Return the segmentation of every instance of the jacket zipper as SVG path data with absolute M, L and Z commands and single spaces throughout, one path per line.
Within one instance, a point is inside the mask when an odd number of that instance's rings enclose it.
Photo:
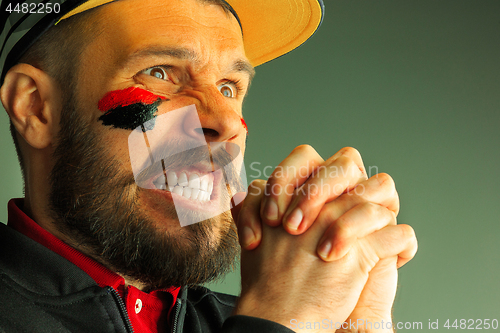
M 180 311 L 182 307 L 182 299 L 180 298 L 178 298 L 176 304 L 177 302 L 177 306 L 175 311 L 174 322 L 172 328 L 172 333 L 176 333 L 177 331 L 177 324 L 179 319 Z
M 114 297 L 116 301 L 118 304 L 121 315 L 125 322 L 127 332 L 133 333 L 134 331 L 132 326 L 127 312 L 126 307 L 121 297 L 117 291 L 113 288 L 112 287 L 108 287 L 108 289 Z

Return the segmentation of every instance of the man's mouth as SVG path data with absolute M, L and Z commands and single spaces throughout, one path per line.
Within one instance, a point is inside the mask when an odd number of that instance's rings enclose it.
M 201 202 L 209 201 L 213 191 L 214 183 L 214 176 L 210 174 L 203 174 L 195 172 L 182 171 L 178 172 L 168 171 L 166 173 L 167 182 L 165 184 L 165 178 L 163 174 L 159 175 L 153 182 L 154 186 L 158 189 L 172 192 L 185 198 Z

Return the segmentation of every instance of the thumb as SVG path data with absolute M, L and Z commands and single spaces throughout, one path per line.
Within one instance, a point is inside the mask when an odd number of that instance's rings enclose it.
M 238 193 L 233 197 L 235 206 L 232 210 L 233 218 L 235 219 L 240 243 L 243 249 L 248 250 L 252 250 L 258 247 L 261 241 L 262 235 L 262 223 L 260 217 L 260 208 L 262 199 L 264 195 L 266 182 L 262 180 L 254 180 L 248 188 L 248 195 L 245 193 Z
M 247 192 L 237 192 L 233 197 L 231 201 L 231 212 L 234 222 L 235 220 L 236 225 L 238 225 L 238 219 L 239 213 L 243 205 L 244 200 L 247 194 Z

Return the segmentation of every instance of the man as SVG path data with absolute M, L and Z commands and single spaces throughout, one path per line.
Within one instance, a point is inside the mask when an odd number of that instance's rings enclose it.
M 25 180 L 25 198 L 9 201 L 9 227 L 2 227 L 0 268 L 2 304 L 0 330 L 7 332 L 163 332 L 294 332 L 311 331 L 310 324 L 322 323 L 315 331 L 391 331 L 392 327 L 379 325 L 390 321 L 398 268 L 412 258 L 416 251 L 416 240 L 412 228 L 396 224 L 399 202 L 391 177 L 382 174 L 368 179 L 358 152 L 347 147 L 325 161 L 309 146 L 298 146 L 275 171 L 268 181 L 253 181 L 244 200 L 242 162 L 248 130 L 242 117 L 242 104 L 257 65 L 280 56 L 304 42 L 318 28 L 322 15 L 322 3 L 313 1 L 121 0 L 117 1 L 66 1 L 59 6 L 60 12 L 38 17 L 21 13 L 5 23 L 1 98 L 9 117 Z M 238 254 L 238 240 L 232 212 L 241 242 L 242 290 L 239 300 L 196 286 L 228 271 Z M 9 6 L 2 2 L 2 16 Z

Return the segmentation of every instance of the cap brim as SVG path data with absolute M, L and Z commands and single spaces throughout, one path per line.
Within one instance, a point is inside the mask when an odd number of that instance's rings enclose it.
M 257 66 L 286 54 L 302 44 L 315 33 L 321 24 L 324 13 L 324 7 L 323 0 L 225 0 L 233 8 L 238 16 L 242 27 L 246 54 L 253 66 Z M 62 19 L 72 16 L 76 14 L 107 3 L 114 0 L 89 0 L 65 15 Z
M 252 65 L 257 66 L 286 54 L 302 44 L 315 33 L 321 24 L 324 13 L 324 6 L 322 0 L 226 0 L 234 9 L 238 15 L 242 24 L 244 41 L 246 54 Z

